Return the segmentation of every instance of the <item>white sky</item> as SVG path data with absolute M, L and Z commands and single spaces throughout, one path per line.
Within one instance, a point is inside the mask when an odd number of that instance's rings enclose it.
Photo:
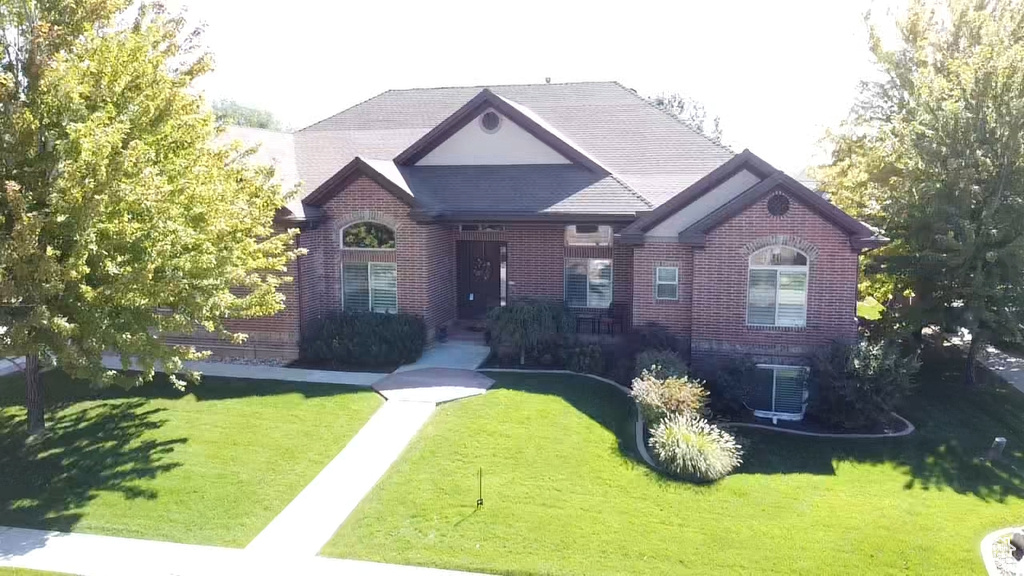
M 726 142 L 737 151 L 747 148 L 794 175 L 812 162 L 825 160 L 820 141 L 826 129 L 842 121 L 854 100 L 858 81 L 872 73 L 863 14 L 868 9 L 884 19 L 890 0 L 678 0 L 669 2 L 528 0 L 501 2 L 358 0 L 168 0 L 170 8 L 185 7 L 190 21 L 207 24 L 206 44 L 215 55 L 218 69 L 200 83 L 210 99 L 227 98 L 272 111 L 287 127 L 300 128 L 391 88 L 543 82 L 546 76 L 554 81 L 616 80 L 646 95 L 674 91 L 696 98 L 721 119 Z

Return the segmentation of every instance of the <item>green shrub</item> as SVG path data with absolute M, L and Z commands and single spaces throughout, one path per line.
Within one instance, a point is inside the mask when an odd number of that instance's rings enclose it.
M 710 395 L 709 407 L 711 411 L 717 415 L 738 415 L 745 412 L 749 412 L 747 405 L 755 390 L 754 371 L 757 367 L 751 360 L 740 358 L 721 358 L 716 361 L 706 362 L 694 373 L 703 380 Z
M 671 414 L 655 426 L 651 434 L 649 444 L 660 464 L 671 474 L 686 480 L 696 482 L 708 482 L 717 480 L 729 474 L 742 463 L 742 449 L 734 437 L 696 414 L 687 413 L 683 414 Z
M 873 342 L 863 341 L 853 345 L 834 344 L 830 348 L 814 357 L 809 378 L 812 392 L 808 407 L 808 413 L 826 425 L 848 429 L 867 427 L 877 423 L 890 413 L 913 388 L 915 375 L 921 366 L 916 353 L 905 355 L 896 341 Z
M 685 376 L 660 378 L 645 370 L 640 376 L 634 379 L 631 394 L 636 402 L 641 415 L 650 428 L 672 414 L 700 414 L 704 412 L 708 401 L 708 393 L 703 387 L 701 382 Z
M 651 372 L 656 378 L 666 378 L 670 376 L 680 376 L 686 374 L 686 365 L 678 353 L 671 350 L 663 349 L 648 349 L 641 352 L 636 356 L 635 365 L 635 375 L 639 376 L 645 371 Z
M 341 312 L 320 321 L 303 340 L 301 355 L 303 360 L 340 366 L 389 367 L 414 362 L 421 356 L 426 342 L 425 324 L 420 317 L 408 314 L 386 314 L 366 312 Z
M 596 344 L 586 344 L 574 347 L 569 350 L 566 355 L 566 368 L 571 371 L 583 373 L 600 375 L 604 373 L 605 367 L 605 362 L 604 353 L 601 347 Z
M 490 336 L 489 342 L 494 352 L 503 359 L 518 355 L 520 364 L 525 364 L 528 353 L 537 353 L 539 358 L 552 353 L 552 349 L 557 349 L 566 336 L 574 332 L 573 318 L 559 301 L 523 300 L 511 303 L 507 306 L 494 308 L 489 311 L 487 317 L 487 329 Z

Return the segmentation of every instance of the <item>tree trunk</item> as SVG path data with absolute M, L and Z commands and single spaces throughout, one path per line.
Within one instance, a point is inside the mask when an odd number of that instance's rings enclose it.
M 41 379 L 38 354 L 27 354 L 25 368 L 26 396 L 26 405 L 28 416 L 28 431 L 30 436 L 37 436 L 45 432 L 43 385 Z
M 972 336 L 971 343 L 968 350 L 966 361 L 964 380 L 966 386 L 973 387 L 976 385 L 975 373 L 977 356 L 982 346 L 982 340 L 976 332 Z

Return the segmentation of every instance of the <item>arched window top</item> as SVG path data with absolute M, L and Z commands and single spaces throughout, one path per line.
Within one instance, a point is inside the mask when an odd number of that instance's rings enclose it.
M 769 246 L 755 252 L 750 256 L 749 261 L 750 266 L 765 267 L 780 266 L 807 266 L 808 262 L 807 255 L 801 251 L 787 246 Z
M 395 233 L 393 229 L 383 224 L 367 221 L 363 221 L 346 226 L 342 231 L 342 247 L 348 249 L 395 249 Z

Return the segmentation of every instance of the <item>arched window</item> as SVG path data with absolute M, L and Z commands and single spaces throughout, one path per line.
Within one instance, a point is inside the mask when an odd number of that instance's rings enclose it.
M 397 276 L 397 266 L 395 262 L 360 261 L 346 262 L 342 263 L 342 306 L 344 310 L 352 312 L 369 312 L 394 313 L 398 311 Z M 347 226 L 342 231 L 341 237 L 343 250 L 394 250 L 396 245 L 394 230 L 388 226 L 374 222 L 364 221 Z
M 803 252 L 787 246 L 770 246 L 753 253 L 749 259 L 748 284 L 747 324 L 755 326 L 782 326 L 801 327 L 806 325 L 806 310 L 808 279 L 808 258 Z
M 345 227 L 342 232 L 342 247 L 348 249 L 395 249 L 395 233 L 390 227 L 374 222 L 359 222 Z

